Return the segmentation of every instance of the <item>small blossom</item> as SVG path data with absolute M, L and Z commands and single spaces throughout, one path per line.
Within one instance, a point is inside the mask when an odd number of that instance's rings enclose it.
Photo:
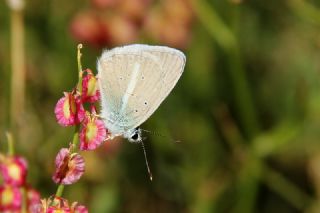
M 104 9 L 111 8 L 117 4 L 118 2 L 118 0 L 91 0 L 91 3 L 96 7 L 99 9 Z
M 72 205 L 70 206 L 67 200 L 63 198 L 59 197 L 51 197 L 48 199 L 41 200 L 41 205 L 39 209 L 40 209 L 37 213 L 81 213 L 88 213 L 88 211 L 86 207 L 82 205 L 78 205 L 78 203 L 76 202 L 72 203 Z
M 14 186 L 8 185 L 2 185 L 4 186 L 0 186 L 0 212 L 11 212 L 18 211 L 20 208 L 21 210 L 22 202 L 22 193 L 20 189 L 20 188 Z
M 71 93 L 64 93 L 65 96 L 60 99 L 59 100 L 56 105 L 55 109 L 55 113 L 57 121 L 60 125 L 65 126 L 70 126 L 78 124 L 82 121 L 85 115 L 85 111 L 82 104 L 80 99 L 76 97 Z
M 27 169 L 27 163 L 25 159 L 21 157 L 17 156 L 12 156 L 4 157 L 3 155 L 1 160 L 0 167 L 0 171 L 3 177 L 4 183 L 16 186 L 21 186 L 26 183 Z
M 29 187 L 26 188 L 27 200 L 27 205 L 30 213 L 31 212 L 36 212 L 35 209 L 39 208 L 40 202 L 40 193 L 34 189 Z
M 97 47 L 104 47 L 109 45 L 110 43 L 110 29 L 109 24 L 104 22 L 102 18 L 103 17 L 98 16 L 94 11 L 83 11 L 72 18 L 70 25 L 70 31 L 72 35 L 77 41 L 81 42 Z
M 95 117 L 93 117 L 87 116 L 84 121 L 83 124 L 82 128 L 80 132 L 80 150 L 93 150 L 97 148 L 106 138 L 106 129 L 102 120 L 100 120 Z
M 55 161 L 56 169 L 55 173 L 52 178 L 54 182 L 58 184 L 62 184 L 66 185 L 74 183 L 79 180 L 82 175 L 84 172 L 84 167 L 85 165 L 83 157 L 79 154 L 77 153 L 73 153 L 71 154 L 69 149 L 65 148 L 62 148 L 57 155 Z
M 100 92 L 98 88 L 97 78 L 95 77 L 90 69 L 87 69 L 86 71 L 87 75 L 84 76 L 82 82 L 82 99 L 85 103 L 86 101 L 92 103 L 98 101 L 100 98 Z
M 84 206 L 82 205 L 78 205 L 78 203 L 76 202 L 74 202 L 71 207 L 71 212 L 76 213 L 88 213 L 88 209 Z
M 70 208 L 64 207 L 57 207 L 51 206 L 50 208 L 49 206 L 47 213 L 71 213 L 71 212 Z
M 109 25 L 110 31 L 110 40 L 113 45 L 121 45 L 135 42 L 137 40 L 138 36 L 139 30 L 137 26 L 132 19 L 128 19 L 127 17 L 119 15 L 115 15 L 105 20 Z

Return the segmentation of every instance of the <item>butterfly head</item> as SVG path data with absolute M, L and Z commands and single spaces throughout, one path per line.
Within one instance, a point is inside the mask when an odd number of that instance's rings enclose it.
M 128 130 L 124 135 L 125 139 L 126 138 L 131 142 L 141 142 L 142 140 L 142 132 L 140 128 L 141 127 L 138 127 L 131 130 Z

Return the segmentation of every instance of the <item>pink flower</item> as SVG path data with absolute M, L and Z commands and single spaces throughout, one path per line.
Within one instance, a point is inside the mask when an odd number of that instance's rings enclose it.
M 67 200 L 63 198 L 59 197 L 51 197 L 48 199 L 41 200 L 41 205 L 37 213 L 88 213 L 88 211 L 86 207 L 82 205 L 78 205 L 78 203 L 76 202 L 72 203 L 72 205 L 70 206 Z
M 22 193 L 20 189 L 20 188 L 14 186 L 8 185 L 2 185 L 4 186 L 0 186 L 0 212 L 12 212 L 20 210 L 22 205 Z
M 111 8 L 117 4 L 118 2 L 118 0 L 91 0 L 91 3 L 93 3 L 93 5 L 99 9 L 104 9 Z
M 30 213 L 31 212 L 35 212 L 35 209 L 39 207 L 40 203 L 40 196 L 39 192 L 32 188 L 28 187 L 26 188 L 27 198 L 27 205 Z
M 71 212 L 78 213 L 88 213 L 88 209 L 84 206 L 82 205 L 78 205 L 78 203 L 76 202 L 74 202 L 71 207 Z
M 84 121 L 83 124 L 82 128 L 80 132 L 80 150 L 93 150 L 97 148 L 106 138 L 106 135 L 107 131 L 102 120 L 100 120 L 95 117 L 93 117 L 87 116 Z
M 87 75 L 84 76 L 82 82 L 82 101 L 84 102 L 88 102 L 92 103 L 98 101 L 100 98 L 100 92 L 98 88 L 97 78 L 95 77 L 90 69 L 87 69 L 86 71 Z
M 57 103 L 55 109 L 55 113 L 57 121 L 60 125 L 65 126 L 70 126 L 78 124 L 82 121 L 85 115 L 85 111 L 82 104 L 80 99 L 71 93 L 64 93 L 64 97 L 61 98 Z
M 55 162 L 56 170 L 52 178 L 55 183 L 60 184 L 68 185 L 74 183 L 80 179 L 84 172 L 84 167 L 85 165 L 83 157 L 79 154 L 77 153 L 73 153 L 71 154 L 69 149 L 65 148 L 62 148 L 57 155 L 56 158 Z
M 108 24 L 103 22 L 103 19 L 93 11 L 83 11 L 75 16 L 71 21 L 70 26 L 70 31 L 72 35 L 77 41 L 100 48 L 101 47 L 109 46 L 110 42 L 110 30 Z
M 10 156 L 6 157 L 3 157 L 1 160 L 0 167 L 0 171 L 3 177 L 4 182 L 5 184 L 9 184 L 15 186 L 20 186 L 24 185 L 26 181 L 27 171 L 27 163 L 25 159 L 21 157 L 17 156 Z
M 51 206 L 50 208 L 49 206 L 47 213 L 71 213 L 71 212 L 70 208 L 64 207 L 59 207 Z

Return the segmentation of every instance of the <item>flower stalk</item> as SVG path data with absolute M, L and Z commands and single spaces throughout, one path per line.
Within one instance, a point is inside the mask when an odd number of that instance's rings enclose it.
M 15 152 L 14 150 L 14 146 L 13 137 L 11 133 L 10 132 L 6 132 L 6 134 L 8 145 L 8 156 L 13 156 Z
M 82 81 L 83 71 L 81 61 L 81 57 L 82 55 L 81 50 L 83 46 L 81 43 L 79 45 L 78 43 L 77 50 L 77 56 L 78 72 L 79 76 L 78 83 L 78 89 L 80 93 L 81 96 L 82 90 Z
M 65 186 L 72 184 L 78 181 L 84 173 L 85 169 L 85 162 L 83 157 L 78 152 L 79 149 L 83 151 L 93 150 L 100 146 L 105 140 L 107 133 L 107 131 L 102 120 L 99 119 L 96 115 L 95 104 L 100 98 L 100 92 L 97 83 L 97 78 L 90 69 L 83 70 L 81 62 L 81 48 L 84 46 L 80 43 L 77 47 L 78 80 L 77 85 L 69 92 L 64 92 L 64 96 L 58 100 L 55 109 L 55 113 L 58 124 L 65 127 L 75 126 L 72 141 L 69 145 L 69 148 L 61 148 L 56 156 L 55 163 L 56 169 L 51 179 L 58 185 L 55 196 L 47 200 L 43 200 L 43 205 L 44 209 L 60 210 L 65 208 L 78 211 L 76 212 L 87 212 L 86 207 L 79 205 L 75 202 L 70 206 L 62 196 Z M 90 111 L 85 109 L 85 103 L 89 104 Z
M 23 17 L 24 1 L 20 0 L 16 1 L 8 0 L 7 2 L 9 7 L 11 10 L 11 31 L 10 35 L 11 45 L 11 81 L 10 114 L 10 125 L 13 129 L 18 123 L 23 113 L 25 102 L 25 66 L 24 33 L 24 26 Z
M 62 197 L 63 192 L 64 188 L 64 185 L 62 184 L 60 184 L 57 189 L 55 196 L 58 197 Z
M 81 93 L 82 87 L 82 72 L 81 55 L 81 49 L 83 46 L 82 44 L 78 44 L 77 49 L 77 60 L 79 77 L 78 82 L 78 88 Z M 80 126 L 78 123 L 75 127 L 75 129 L 71 146 L 71 153 L 75 152 L 76 150 L 76 148 L 79 142 L 79 134 Z M 57 197 L 61 197 L 63 193 L 64 189 L 64 185 L 60 183 L 57 189 L 56 194 Z

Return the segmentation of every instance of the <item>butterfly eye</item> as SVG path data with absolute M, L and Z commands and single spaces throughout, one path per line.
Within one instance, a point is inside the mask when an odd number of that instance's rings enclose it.
M 137 134 L 139 133 L 134 133 L 131 137 L 132 140 L 137 140 L 139 135 Z

